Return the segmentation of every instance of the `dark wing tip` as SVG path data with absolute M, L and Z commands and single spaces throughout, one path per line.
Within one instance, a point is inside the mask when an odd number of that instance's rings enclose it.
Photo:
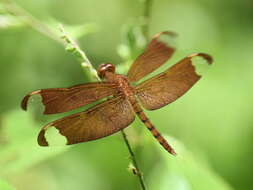
M 29 95 L 26 95 L 23 99 L 21 103 L 21 108 L 26 111 L 27 109 L 27 104 L 30 97 L 30 93 Z
M 37 90 L 37 91 L 32 92 L 24 97 L 21 103 L 21 107 L 23 110 L 27 110 L 27 106 L 29 99 L 32 95 L 38 94 L 42 91 L 41 90 Z
M 41 146 L 48 146 L 48 142 L 46 141 L 45 134 L 45 129 L 42 129 L 39 134 L 37 140 L 38 144 Z
M 199 56 L 203 58 L 207 61 L 207 63 L 211 65 L 213 63 L 213 59 L 209 54 L 203 53 L 194 53 L 189 56 L 187 57 L 189 58 L 196 57 L 194 56 Z
M 168 48 L 173 49 L 173 53 L 175 51 L 175 47 L 176 47 L 175 43 L 174 38 L 177 37 L 177 33 L 176 33 L 172 31 L 164 31 L 159 33 L 158 33 L 153 36 L 153 40 L 157 41 L 158 42 L 162 43 Z
M 172 37 L 176 37 L 179 35 L 175 32 L 171 31 L 162 31 L 164 32 L 160 32 L 156 34 L 155 34 L 154 38 L 158 38 L 162 35 L 164 34 Z

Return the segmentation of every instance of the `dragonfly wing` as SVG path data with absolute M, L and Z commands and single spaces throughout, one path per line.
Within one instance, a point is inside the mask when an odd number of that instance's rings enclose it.
M 204 66 L 212 64 L 212 59 L 209 55 L 202 53 L 193 54 L 183 59 L 174 65 L 164 72 L 145 81 L 136 87 L 137 95 L 140 101 L 145 108 L 149 110 L 153 110 L 158 109 L 174 101 L 180 97 L 190 89 L 201 77 L 198 71 L 199 66 Z M 193 57 L 197 57 L 201 58 L 201 63 L 198 59 L 198 62 L 193 61 Z
M 175 48 L 170 45 L 169 44 L 169 40 L 176 35 L 175 34 L 175 33 L 167 31 L 156 34 L 148 45 L 143 54 L 142 54 L 135 60 L 130 69 L 128 73 L 128 77 L 131 82 L 134 82 L 139 80 L 148 74 L 152 72 L 162 65 L 163 64 L 171 57 L 175 50 Z
M 94 83 L 90 83 L 78 85 L 67 88 L 58 88 L 44 89 L 36 91 L 33 92 L 24 97 L 23 102 L 22 100 L 21 107 L 26 111 L 29 98 L 33 95 L 39 94 L 42 98 L 42 102 L 45 107 L 44 114 L 51 114 L 60 113 L 72 110 L 85 105 L 93 102 L 105 97 L 112 95 L 116 93 L 116 88 L 115 84 L 106 82 L 98 82 Z
M 48 142 L 45 134 L 48 129 L 53 128 L 57 129 L 61 135 L 65 137 L 67 141 L 67 144 L 74 144 L 93 140 L 101 138 L 112 134 L 126 127 L 134 121 L 135 115 L 130 103 L 127 100 L 120 97 L 115 97 L 99 104 L 83 112 L 77 113 L 63 118 L 52 122 L 47 125 L 43 127 L 39 134 L 38 139 L 38 143 L 42 146 L 47 146 L 51 144 Z

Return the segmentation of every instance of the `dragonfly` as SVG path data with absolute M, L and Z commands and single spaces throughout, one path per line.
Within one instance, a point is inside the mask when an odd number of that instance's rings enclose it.
M 199 64 L 211 65 L 213 61 L 212 57 L 205 53 L 194 53 L 184 58 L 163 72 L 142 82 L 139 81 L 154 71 L 166 62 L 175 53 L 175 49 L 168 40 L 176 34 L 168 30 L 154 35 L 142 54 L 137 57 L 128 71 L 127 75 L 123 75 L 115 73 L 115 66 L 111 63 L 103 63 L 98 67 L 97 72 L 102 81 L 87 83 L 66 88 L 51 88 L 34 91 L 25 96 L 22 101 L 21 106 L 24 110 L 27 110 L 28 101 L 32 95 L 41 95 L 44 108 L 44 114 L 53 114 L 66 112 L 103 99 L 103 101 L 84 111 L 67 116 L 49 123 L 43 127 L 39 133 L 37 140 L 40 146 L 49 146 L 50 143 L 46 137 L 46 133 L 49 129 L 53 128 L 57 129 L 59 135 L 64 136 L 67 145 L 75 144 L 99 139 L 113 134 L 127 127 L 134 121 L 137 116 L 162 146 L 166 150 L 172 155 L 176 155 L 175 151 L 172 147 L 156 128 L 144 112 L 143 107 L 147 110 L 155 110 L 173 102 L 187 92 L 201 77 L 197 70 Z M 195 57 L 201 58 L 201 62 L 194 62 Z

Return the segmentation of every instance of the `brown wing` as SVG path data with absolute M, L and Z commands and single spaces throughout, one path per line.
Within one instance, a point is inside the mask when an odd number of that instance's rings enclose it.
M 175 36 L 174 32 L 164 31 L 166 32 L 162 32 L 155 35 L 147 47 L 143 54 L 142 54 L 135 60 L 130 69 L 128 73 L 128 77 L 131 82 L 134 82 L 139 80 L 148 74 L 152 72 L 163 64 L 171 57 L 175 50 L 175 48 L 169 45 L 168 42 L 170 38 Z
M 44 146 L 50 145 L 50 141 L 48 143 L 45 137 L 45 132 L 50 128 L 54 127 L 59 130 L 59 133 L 64 136 L 67 140 L 67 144 L 72 144 L 89 141 L 104 137 L 112 134 L 126 127 L 134 121 L 135 115 L 129 102 L 121 97 L 116 97 L 101 103 L 91 108 L 86 111 L 74 114 L 52 122 L 45 126 L 40 132 L 38 137 L 38 141 L 39 145 Z
M 137 95 L 142 104 L 146 109 L 150 110 L 154 110 L 162 107 L 174 101 L 188 91 L 201 77 L 198 72 L 200 68 L 199 66 L 209 65 L 212 64 L 212 59 L 209 55 L 202 53 L 194 54 L 187 57 L 180 61 L 164 72 L 142 83 L 136 87 Z M 193 59 L 194 57 L 198 57 L 202 58 L 202 62 L 194 62 Z
M 38 94 L 42 96 L 42 102 L 45 107 L 44 114 L 51 114 L 60 113 L 72 110 L 85 105 L 93 102 L 105 97 L 112 95 L 116 92 L 116 88 L 115 84 L 103 82 L 99 82 L 95 83 L 91 83 L 78 85 L 68 88 L 58 88 L 44 89 L 36 91 L 33 92 L 24 97 L 21 106 L 26 111 L 29 98 L 33 95 Z

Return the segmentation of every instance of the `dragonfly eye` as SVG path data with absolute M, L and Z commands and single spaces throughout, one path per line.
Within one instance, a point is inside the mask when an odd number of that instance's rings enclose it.
M 104 78 L 105 77 L 105 73 L 108 72 L 116 73 L 115 72 L 115 66 L 113 64 L 109 63 L 103 63 L 105 64 L 101 64 L 97 70 L 98 74 L 100 78 Z

